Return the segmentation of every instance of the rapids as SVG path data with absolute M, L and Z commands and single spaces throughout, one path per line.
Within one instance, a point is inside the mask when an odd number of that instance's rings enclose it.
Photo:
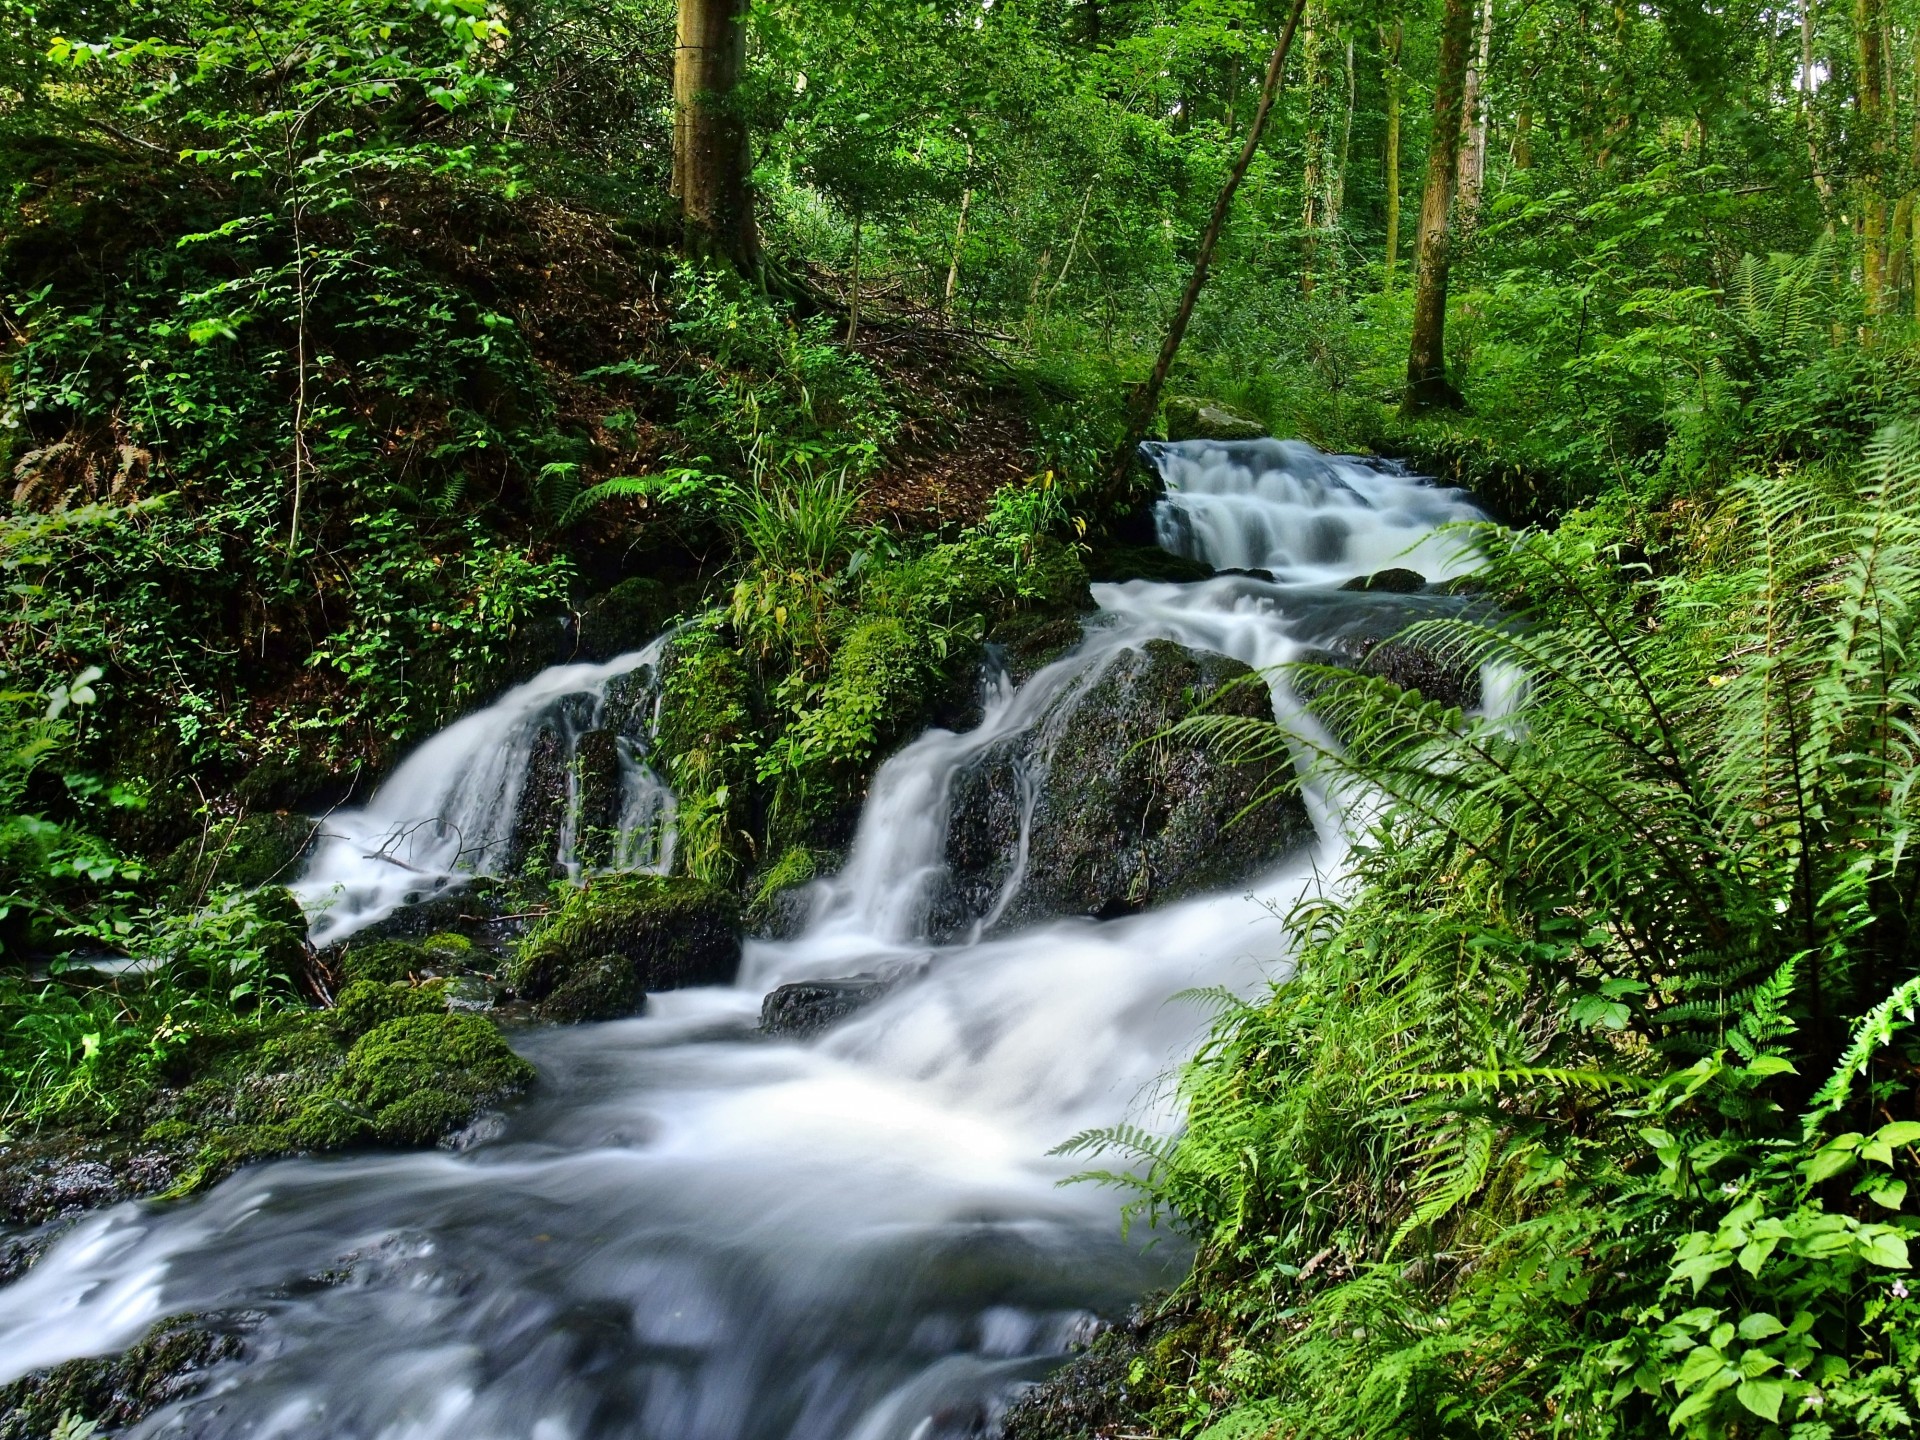
M 459 1153 L 365 1154 L 257 1165 L 186 1204 L 127 1204 L 85 1218 L 0 1297 L 0 1378 L 126 1346 L 162 1315 L 248 1313 L 248 1354 L 217 1369 L 209 1387 L 130 1431 L 140 1436 L 327 1436 L 395 1440 L 931 1440 L 988 1433 L 1011 1390 L 1046 1371 L 1094 1321 L 1180 1272 L 1180 1247 L 1121 1241 L 1113 1192 L 1057 1183 L 1075 1167 L 1048 1150 L 1088 1125 L 1173 1123 L 1165 1077 L 1202 1034 L 1207 1015 L 1178 992 L 1284 977 L 1286 960 L 1274 912 L 1337 872 L 1344 846 L 1338 805 L 1315 796 L 1319 843 L 1250 887 L 1114 921 L 1058 921 L 1011 935 L 936 948 L 921 939 L 928 890 L 941 865 L 947 784 L 975 751 L 1025 725 L 1122 648 L 1158 635 L 1270 666 L 1399 598 L 1339 593 L 1339 582 L 1396 563 L 1440 579 L 1469 568 L 1460 546 L 1432 531 L 1475 513 L 1460 496 L 1386 469 L 1280 442 L 1153 446 L 1169 488 L 1158 517 L 1163 544 L 1220 566 L 1256 566 L 1271 574 L 1098 586 L 1087 642 L 1016 689 L 999 683 L 976 732 L 930 731 L 881 767 L 844 870 L 814 887 L 812 920 L 795 941 L 751 942 L 736 986 L 655 995 L 645 1018 L 515 1035 L 542 1078 L 533 1093 Z M 508 831 L 534 730 L 559 707 L 591 719 L 611 680 L 658 658 L 654 646 L 605 666 L 556 667 L 424 744 L 357 813 L 336 816 L 299 889 L 325 940 L 494 861 Z M 775 984 L 899 965 L 919 973 L 881 1002 L 807 1045 L 753 1037 L 761 996 Z M 629 814 L 656 817 L 670 802 L 635 758 Z

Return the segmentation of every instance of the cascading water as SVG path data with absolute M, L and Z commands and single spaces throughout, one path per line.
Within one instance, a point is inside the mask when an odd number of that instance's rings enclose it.
M 575 876 L 582 870 L 580 739 L 602 729 L 611 689 L 626 681 L 628 717 L 621 734 L 610 735 L 618 789 L 617 832 L 607 858 L 625 869 L 666 869 L 672 858 L 672 795 L 644 760 L 642 746 L 652 726 L 648 684 L 664 650 L 665 637 L 608 663 L 554 666 L 434 736 L 399 765 L 363 808 L 333 812 L 322 825 L 320 846 L 293 889 L 310 915 L 313 943 L 330 945 L 408 903 L 515 864 L 517 840 L 524 849 L 523 798 L 539 758 L 549 757 L 561 788 L 551 864 Z
M 1472 513 L 1459 498 L 1394 473 L 1274 443 L 1163 446 L 1162 534 L 1186 553 L 1275 575 L 1100 586 L 1087 642 L 1016 689 L 1001 687 L 974 733 L 930 732 L 881 768 L 845 870 L 816 889 L 813 919 L 796 941 L 751 943 L 736 987 L 655 995 L 645 1018 L 519 1036 L 542 1081 L 494 1138 L 459 1154 L 366 1155 L 259 1165 L 178 1207 L 126 1205 L 87 1218 L 0 1296 L 0 1381 L 66 1358 L 122 1348 L 163 1314 L 250 1314 L 246 1355 L 217 1369 L 207 1390 L 148 1419 L 133 1434 L 571 1440 L 930 1440 L 988 1433 L 1008 1391 L 1048 1368 L 1092 1320 L 1177 1272 L 1182 1255 L 1121 1244 L 1111 1193 L 1056 1183 L 1067 1171 L 1047 1150 L 1086 1125 L 1171 1122 L 1163 1076 L 1194 1044 L 1205 1018 L 1168 997 L 1197 985 L 1249 989 L 1286 965 L 1269 906 L 1284 907 L 1339 862 L 1341 817 L 1320 797 L 1319 844 L 1250 886 L 1111 921 L 1072 920 L 936 947 L 923 938 L 939 881 L 950 786 L 991 745 L 1047 725 L 1059 699 L 1156 636 L 1270 666 L 1377 616 L 1395 597 L 1338 594 L 1337 582 L 1398 562 L 1441 580 L 1467 564 L 1431 527 Z M 603 666 L 553 670 L 422 747 L 316 858 L 303 886 L 335 933 L 496 854 L 553 703 L 570 694 L 600 705 L 608 681 L 657 659 L 654 649 Z M 752 1040 L 761 994 L 776 983 L 893 968 L 915 977 L 813 1045 Z

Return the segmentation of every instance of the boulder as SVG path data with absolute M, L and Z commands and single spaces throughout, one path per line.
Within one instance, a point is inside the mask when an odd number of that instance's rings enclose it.
M 1402 567 L 1391 567 L 1366 576 L 1355 577 L 1339 587 L 1342 591 L 1411 594 L 1423 590 L 1427 583 L 1426 577 L 1418 572 Z
M 1218 402 L 1191 396 L 1170 396 L 1165 403 L 1164 412 L 1167 438 L 1172 441 L 1197 440 L 1234 441 L 1267 438 L 1270 432 L 1260 420 Z
M 583 733 L 575 742 L 573 760 L 575 798 L 573 820 L 575 861 L 588 868 L 606 868 L 614 863 L 619 839 L 619 828 L 624 799 L 620 742 L 613 729 L 597 728 Z
M 625 579 L 585 602 L 580 611 L 578 627 L 578 654 L 582 660 L 605 662 L 645 646 L 662 631 L 676 606 L 677 596 L 655 578 L 638 576 Z
M 764 997 L 759 1028 L 763 1034 L 791 1039 L 805 1039 L 819 1034 L 837 1022 L 874 1003 L 897 986 L 903 976 L 867 973 L 848 977 L 797 982 L 779 986 Z
M 567 806 L 567 771 L 570 749 L 564 736 L 552 726 L 543 726 L 535 741 L 517 803 L 503 865 L 508 874 L 535 877 L 552 873 Z
M 1479 667 L 1437 645 L 1391 637 L 1362 634 L 1326 639 L 1317 649 L 1301 656 L 1302 661 L 1339 667 L 1390 681 L 1404 689 L 1417 691 L 1424 697 L 1464 711 L 1478 706 L 1482 699 Z
M 263 1317 L 251 1311 L 218 1315 L 175 1315 L 159 1322 L 129 1348 L 112 1356 L 79 1359 L 28 1374 L 0 1388 L 0 1440 L 39 1440 L 62 1431 L 63 1420 L 83 1418 L 107 1429 L 96 1432 L 81 1425 L 85 1433 L 119 1434 L 162 1407 L 203 1390 L 215 1366 L 244 1354 L 244 1336 Z
M 638 1011 L 646 992 L 698 985 L 731 983 L 741 958 L 741 916 L 739 902 L 729 893 L 697 879 L 639 874 L 599 875 L 576 891 L 525 938 L 509 972 L 518 995 L 535 1003 L 536 1013 L 566 1020 L 613 1018 Z
M 996 929 L 1065 915 L 1113 916 L 1250 879 L 1314 833 L 1275 727 L 1276 754 L 1260 763 L 1233 764 L 1196 739 L 1166 738 L 1161 733 L 1201 708 L 1271 724 L 1270 698 L 1249 667 L 1228 657 L 1157 640 L 1115 654 L 1077 685 L 1068 687 L 1033 727 L 990 748 L 956 778 L 949 799 L 946 885 L 933 906 L 931 932 L 939 938 L 957 937 L 988 918 L 1011 884 Z

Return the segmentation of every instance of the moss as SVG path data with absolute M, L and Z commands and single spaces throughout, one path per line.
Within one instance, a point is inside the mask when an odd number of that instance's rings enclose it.
M 636 576 L 625 579 L 585 603 L 580 612 L 578 636 L 580 658 L 603 662 L 643 647 L 663 630 L 675 607 L 676 596 L 656 579 Z
M 242 1353 L 241 1338 L 230 1329 L 190 1314 L 165 1319 L 120 1355 L 71 1361 L 0 1387 L 0 1440 L 44 1440 L 67 1414 L 87 1418 L 111 1433 L 132 1425 L 161 1407 L 200 1390 L 212 1365 Z
M 664 703 L 654 741 L 654 753 L 678 799 L 679 854 L 689 875 L 718 883 L 729 883 L 743 868 L 755 776 L 752 756 L 755 719 L 750 678 L 743 658 L 721 644 L 713 626 L 689 628 L 674 640 L 663 663 Z
M 345 1039 L 357 1038 L 388 1020 L 423 1014 L 445 1013 L 447 1009 L 446 981 L 435 981 L 422 985 L 361 980 L 351 983 L 342 991 L 327 1018 L 335 1034 Z
M 612 1018 L 604 1008 L 622 994 L 636 998 L 648 991 L 730 982 L 740 962 L 740 907 L 733 895 L 693 878 L 626 874 L 598 877 L 575 891 L 525 939 L 510 971 L 511 982 L 521 995 L 536 1002 L 544 1015 L 555 1004 L 554 1018 Z M 612 972 L 610 959 L 626 967 L 624 978 Z
M 421 943 L 420 948 L 431 956 L 455 960 L 463 959 L 469 956 L 474 949 L 472 940 L 462 934 L 451 932 L 440 932 L 428 936 Z
M 205 834 L 183 841 L 156 868 L 156 874 L 178 905 L 196 905 L 217 885 L 231 885 L 246 889 L 291 881 L 317 830 L 317 822 L 303 815 L 267 812 L 216 822 Z
M 470 1120 L 477 1111 L 525 1088 L 536 1077 L 532 1066 L 513 1051 L 493 1023 L 470 1014 L 411 1015 L 383 1023 L 353 1043 L 332 1094 L 303 1110 L 303 1121 L 335 1097 L 366 1117 L 371 1137 L 388 1143 L 427 1144 Z
M 573 964 L 537 1008 L 542 1018 L 563 1023 L 574 1023 L 614 1019 L 642 1013 L 646 1004 L 640 969 L 623 956 L 610 954 L 593 957 Z

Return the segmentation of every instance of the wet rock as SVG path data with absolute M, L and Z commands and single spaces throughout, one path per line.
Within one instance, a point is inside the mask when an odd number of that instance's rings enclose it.
M 1036 610 L 1016 613 L 997 623 L 988 634 L 988 643 L 996 647 L 1008 674 L 1015 684 L 1021 684 L 1033 674 L 1080 643 L 1084 636 L 1082 618 L 1077 612 Z
M 949 798 L 948 884 L 933 906 L 934 934 L 951 939 L 989 916 L 1010 883 L 1015 886 L 995 924 L 997 928 L 1063 915 L 1111 916 L 1245 881 L 1313 835 L 1284 751 L 1261 763 L 1231 764 L 1197 739 L 1163 738 L 1161 733 L 1205 704 L 1211 711 L 1271 724 L 1271 700 L 1248 666 L 1228 657 L 1157 640 L 1119 653 L 1079 686 L 1065 692 L 1031 730 L 992 748 L 956 780 Z M 1020 855 L 1022 818 L 1029 813 L 1027 855 Z
M 513 964 L 510 979 L 517 992 L 545 1016 L 549 1002 L 557 1004 L 553 1019 L 613 1018 L 615 1014 L 632 1013 L 646 992 L 732 981 L 741 957 L 741 912 L 737 899 L 719 888 L 691 878 L 633 874 L 599 876 L 577 890 L 528 936 Z M 631 1008 L 619 1009 L 620 997 L 628 997 Z
M 760 1031 L 765 1034 L 790 1039 L 805 1039 L 819 1034 L 837 1022 L 874 1003 L 895 988 L 905 976 L 870 973 L 848 977 L 797 982 L 777 987 L 764 998 L 761 1012 Z
M 1425 589 L 1427 582 L 1426 577 L 1418 572 L 1402 567 L 1391 567 L 1366 576 L 1355 577 L 1339 587 L 1342 591 L 1354 592 L 1415 593 Z
M 1304 661 L 1335 666 L 1383 679 L 1451 707 L 1465 710 L 1477 707 L 1482 700 L 1479 666 L 1435 643 L 1363 634 L 1327 639 L 1316 650 L 1300 657 Z
M 510 875 L 552 875 L 568 804 L 567 770 L 570 758 L 566 741 L 558 730 L 543 726 L 533 747 L 505 855 L 505 869 Z
M 1266 426 L 1255 418 L 1218 402 L 1190 396 L 1173 396 L 1166 399 L 1164 412 L 1167 438 L 1172 441 L 1200 439 L 1230 441 L 1266 438 L 1269 432 Z
M 1214 571 L 1205 562 L 1172 553 L 1156 544 L 1110 544 L 1096 549 L 1089 557 L 1087 563 L 1090 578 L 1096 582 L 1122 582 L 1138 579 L 1159 582 L 1188 583 L 1208 578 Z
M 579 659 L 602 663 L 644 647 L 663 630 L 675 607 L 675 598 L 666 586 L 651 577 L 630 577 L 587 601 L 580 611 L 578 635 Z
M 355 1123 L 351 1138 L 389 1144 L 428 1145 L 469 1125 L 478 1114 L 530 1085 L 536 1075 L 531 1065 L 514 1052 L 494 1024 L 473 1014 L 413 1014 L 383 1022 L 354 1042 L 334 1088 L 335 1096 L 318 1097 Z M 332 1137 L 325 1127 L 312 1125 L 314 1104 L 307 1105 L 299 1119 L 306 1138 Z
M 71 1216 L 169 1188 L 186 1166 L 185 1158 L 163 1146 L 135 1144 L 123 1137 L 90 1137 L 52 1133 L 0 1143 L 0 1223 L 28 1225 Z
M 575 745 L 573 761 L 576 793 L 575 830 L 575 850 L 577 862 L 588 868 L 606 868 L 614 862 L 623 802 L 622 767 L 618 736 L 610 729 L 601 728 L 582 733 Z
M 120 1355 L 77 1360 L 34 1373 L 0 1388 L 0 1440 L 46 1440 L 66 1414 L 92 1421 L 105 1433 L 116 1433 L 169 1404 L 200 1391 L 214 1366 L 244 1354 L 244 1336 L 261 1317 L 247 1312 L 217 1316 L 179 1315 L 160 1322 Z
M 1195 1358 L 1212 1350 L 1206 1330 L 1187 1313 L 1160 1314 L 1142 1306 L 1121 1323 L 1104 1329 L 1088 1345 L 1052 1375 L 1020 1393 L 1005 1412 L 1002 1423 L 1004 1440 L 1093 1440 L 1097 1437 L 1159 1433 L 1152 1416 L 1170 1388 L 1183 1389 L 1195 1369 Z

